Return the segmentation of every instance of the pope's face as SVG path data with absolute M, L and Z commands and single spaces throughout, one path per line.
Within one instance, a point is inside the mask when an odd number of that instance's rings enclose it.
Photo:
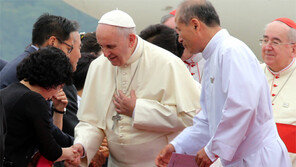
M 280 22 L 276 21 L 273 22 L 267 25 L 265 32 L 263 36 L 262 51 L 262 57 L 265 63 L 274 71 L 279 71 L 289 65 L 293 58 L 293 52 L 294 52 L 296 48 L 295 44 L 293 45 L 289 44 L 290 42 L 288 38 L 288 34 L 289 28 L 288 26 Z M 278 42 L 278 45 L 274 44 Z
M 123 33 L 119 31 L 117 27 L 103 24 L 99 24 L 96 32 L 97 40 L 101 47 L 104 55 L 110 61 L 112 65 L 116 66 L 120 66 L 125 65 L 131 55 L 131 43 L 130 39 L 128 35 L 124 35 Z

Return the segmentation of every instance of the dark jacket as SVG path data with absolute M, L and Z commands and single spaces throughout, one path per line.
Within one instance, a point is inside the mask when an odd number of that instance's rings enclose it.
M 0 73 L 0 89 L 2 89 L 6 87 L 12 83 L 18 82 L 16 69 L 19 63 L 26 57 L 37 50 L 33 46 L 29 46 L 22 54 L 10 62 L 6 64 L 6 65 L 2 70 Z M 51 120 L 51 124 L 50 124 L 52 132 L 54 137 L 61 147 L 68 147 L 72 145 L 73 143 L 73 134 L 68 134 L 64 133 L 57 127 L 53 124 L 52 119 Z M 63 117 L 67 117 L 68 114 L 73 115 L 70 113 L 75 113 L 76 120 L 78 120 L 76 116 L 77 110 L 77 100 L 76 98 L 72 98 L 72 95 L 68 97 L 67 93 L 71 92 L 72 90 L 67 91 L 67 86 L 65 86 L 64 90 L 69 101 L 67 107 L 67 114 Z M 78 121 L 73 121 L 76 122 Z

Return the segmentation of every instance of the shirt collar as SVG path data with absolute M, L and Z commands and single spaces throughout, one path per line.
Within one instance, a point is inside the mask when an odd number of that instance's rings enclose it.
M 139 44 L 141 43 L 139 42 L 143 42 L 143 40 L 138 36 L 136 36 L 137 40 L 137 44 L 135 49 L 134 51 L 128 60 L 126 64 L 127 65 L 131 64 L 137 60 L 141 55 L 142 50 L 141 52 L 143 46 Z
M 36 49 L 36 51 L 40 49 L 36 46 L 32 44 L 31 47 L 34 47 L 32 48 Z
M 215 46 L 216 48 L 217 46 L 217 44 L 222 40 L 220 39 L 225 38 L 229 36 L 230 36 L 227 30 L 226 29 L 222 29 L 216 33 L 209 42 L 206 46 L 202 53 L 202 55 L 206 60 L 213 54 Z
M 284 74 L 289 73 L 296 67 L 295 59 L 294 57 L 290 64 L 283 69 L 277 72 L 272 71 L 267 65 L 267 68 L 270 72 L 271 73 L 276 76 L 282 75 L 286 75 Z

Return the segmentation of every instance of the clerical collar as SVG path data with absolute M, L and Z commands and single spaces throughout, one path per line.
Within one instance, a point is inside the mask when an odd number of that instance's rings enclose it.
M 38 50 L 40 49 L 36 46 L 32 44 L 31 47 L 32 47 L 37 50 Z
M 140 54 L 138 54 L 138 50 L 140 50 L 139 47 L 140 47 L 139 43 L 142 42 L 140 37 L 138 36 L 136 36 L 137 40 L 137 44 L 135 49 L 131 56 L 129 58 L 126 64 L 124 65 L 128 65 L 136 61 L 140 56 Z
M 286 71 L 290 71 L 289 68 L 290 70 L 293 65 L 295 61 L 295 59 L 294 57 L 290 64 L 283 69 L 277 72 L 272 71 L 267 65 L 267 68 L 272 74 L 277 76 L 281 74 Z
M 202 55 L 200 53 L 196 54 L 192 55 L 193 56 L 188 59 L 184 61 L 185 63 L 190 65 L 194 65 L 202 59 Z
M 218 31 L 212 38 L 206 46 L 202 53 L 202 55 L 206 61 L 211 55 L 212 55 L 215 50 L 216 49 L 212 49 L 214 48 L 218 45 L 217 44 L 221 42 L 221 39 L 226 37 L 230 36 L 227 30 L 226 29 L 222 29 Z

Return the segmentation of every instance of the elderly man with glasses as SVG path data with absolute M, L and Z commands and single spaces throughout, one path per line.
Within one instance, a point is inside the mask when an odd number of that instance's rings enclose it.
M 278 18 L 267 25 L 263 37 L 260 41 L 262 48 L 262 57 L 265 63 L 262 66 L 266 76 L 269 84 L 273 110 L 274 116 L 280 136 L 286 145 L 290 155 L 291 160 L 294 166 L 296 166 L 296 97 L 296 93 L 295 89 L 296 81 L 296 65 L 295 61 L 296 51 L 296 23 L 290 19 L 286 18 Z

